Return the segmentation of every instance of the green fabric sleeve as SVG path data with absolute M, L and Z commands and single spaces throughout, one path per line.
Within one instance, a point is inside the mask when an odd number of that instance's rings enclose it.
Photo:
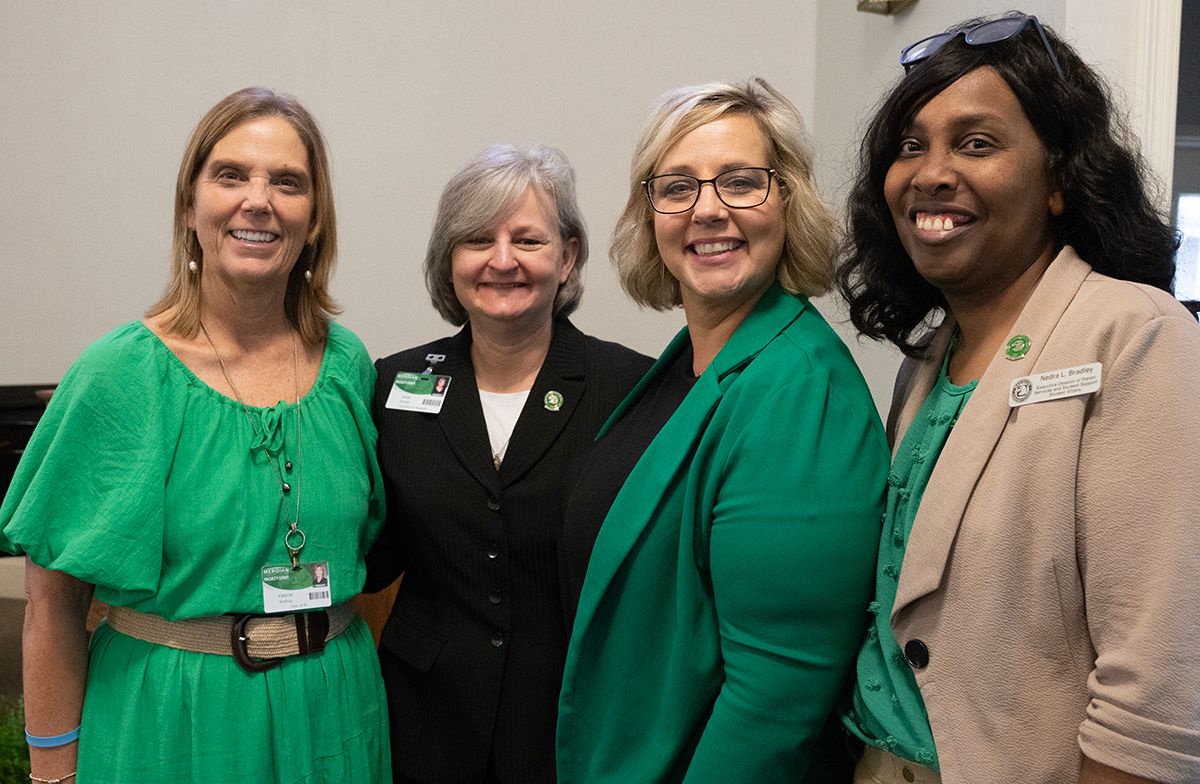
M 10 552 L 27 554 L 33 562 L 47 569 L 66 572 L 85 582 L 135 596 L 154 592 L 162 570 L 163 504 L 169 450 L 177 438 L 165 432 L 163 393 L 163 368 L 146 353 L 141 340 L 126 341 L 131 329 L 122 328 L 91 345 L 75 362 L 59 385 L 22 458 L 0 513 L 0 546 Z
M 831 375 L 856 370 L 841 367 L 837 357 L 826 357 L 822 363 L 782 382 L 761 385 L 768 393 L 760 398 L 751 379 L 741 378 L 738 404 L 727 409 L 729 422 L 723 443 L 714 456 L 722 469 L 701 506 L 712 510 L 708 551 L 725 679 L 689 766 L 685 782 L 793 782 L 806 769 L 821 730 L 834 705 L 856 653 L 870 591 L 888 455 L 875 410 L 866 396 L 837 399 L 832 389 L 855 390 L 862 386 L 831 379 Z

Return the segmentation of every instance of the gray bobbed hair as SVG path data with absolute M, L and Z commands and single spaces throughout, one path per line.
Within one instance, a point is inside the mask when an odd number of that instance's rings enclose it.
M 557 292 L 553 310 L 554 316 L 567 316 L 575 310 L 582 296 L 581 272 L 588 255 L 587 235 L 576 197 L 574 171 L 565 155 L 554 147 L 540 144 L 524 151 L 510 144 L 496 144 L 483 149 L 449 180 L 440 198 L 424 263 L 425 281 L 434 307 L 443 318 L 458 327 L 467 322 L 468 315 L 455 294 L 452 277 L 452 253 L 456 245 L 502 221 L 515 207 L 527 188 L 533 187 L 546 205 L 563 241 L 578 240 L 578 252 L 573 268 Z

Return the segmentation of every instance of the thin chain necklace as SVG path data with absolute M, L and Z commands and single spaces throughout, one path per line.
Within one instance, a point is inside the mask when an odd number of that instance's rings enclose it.
M 289 554 L 293 569 L 299 568 L 299 558 L 306 541 L 305 533 L 299 528 L 300 510 L 300 485 L 298 481 L 295 497 L 295 514 L 284 536 L 284 544 Z M 297 482 L 300 477 L 300 467 L 302 463 L 301 440 L 302 409 L 299 388 L 298 350 L 295 331 L 291 330 L 291 337 L 293 352 L 294 382 L 294 393 L 296 404 L 296 468 Z M 256 439 L 261 437 L 259 428 L 231 378 L 224 361 L 205 325 L 201 319 L 200 327 L 218 362 L 225 379 L 245 414 Z M 280 485 L 284 511 L 286 516 L 287 497 L 292 485 L 284 479 L 276 461 L 268 453 L 268 461 L 272 467 Z M 293 462 L 287 461 L 285 467 L 290 470 Z

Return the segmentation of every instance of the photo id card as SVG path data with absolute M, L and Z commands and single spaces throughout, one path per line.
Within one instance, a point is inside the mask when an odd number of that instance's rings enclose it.
M 269 565 L 262 567 L 262 583 L 265 614 L 331 607 L 330 575 L 327 561 L 300 563 L 298 568 L 293 569 L 290 564 Z
M 451 376 L 423 373 L 399 372 L 396 376 L 385 405 L 389 409 L 422 412 L 436 414 L 440 412 L 451 380 Z

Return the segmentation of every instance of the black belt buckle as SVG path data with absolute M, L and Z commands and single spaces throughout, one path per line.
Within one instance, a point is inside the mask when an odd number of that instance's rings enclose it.
M 282 661 L 282 657 L 259 659 L 252 658 L 249 654 L 248 649 L 249 640 L 246 634 L 246 627 L 249 621 L 259 616 L 252 614 L 242 614 L 235 617 L 231 630 L 231 642 L 232 654 L 237 664 L 245 671 L 249 673 L 260 673 L 265 672 L 277 666 Z
M 318 653 L 324 650 L 330 626 L 328 613 L 324 610 L 317 610 L 309 612 L 294 614 L 297 636 L 299 654 Z

